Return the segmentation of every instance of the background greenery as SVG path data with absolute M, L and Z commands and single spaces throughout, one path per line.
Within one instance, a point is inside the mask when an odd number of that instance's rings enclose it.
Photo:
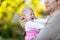
M 20 17 L 22 14 L 22 12 L 21 12 L 23 8 L 23 7 L 27 6 L 31 7 L 34 11 L 35 15 L 36 18 L 40 18 L 41 16 L 41 12 L 45 12 L 45 6 L 40 3 L 41 0 L 29 0 L 31 1 L 27 0 L 0 0 L 0 39 L 3 40 L 1 39 L 6 40 L 4 39 L 9 40 L 7 39 L 16 40 L 14 39 L 19 40 L 17 39 L 23 40 L 24 39 L 23 35 L 24 31 L 24 28 L 23 30 L 20 24 Z

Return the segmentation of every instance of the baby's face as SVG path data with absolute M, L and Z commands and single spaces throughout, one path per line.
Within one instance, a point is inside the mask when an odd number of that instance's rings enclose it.
M 34 12 L 31 10 L 27 10 L 29 11 L 25 14 L 25 18 L 29 21 L 34 20 Z

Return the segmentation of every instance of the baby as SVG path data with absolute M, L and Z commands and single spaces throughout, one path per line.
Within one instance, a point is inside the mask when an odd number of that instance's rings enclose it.
M 35 19 L 34 14 L 34 13 L 33 9 L 29 7 L 25 7 L 25 9 L 24 7 L 22 11 L 23 15 L 22 17 L 23 23 L 22 25 L 25 29 L 26 33 L 25 38 L 25 40 L 30 40 L 35 37 L 44 26 L 44 23 L 47 21 L 44 19 L 42 19 L 43 21 L 41 23 L 41 19 L 36 20 L 38 19 Z M 23 26 L 23 25 L 24 25 L 25 26 Z

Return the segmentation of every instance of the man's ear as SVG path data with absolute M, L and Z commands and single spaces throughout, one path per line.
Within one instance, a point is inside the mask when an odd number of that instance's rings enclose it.
M 60 0 L 58 0 L 58 5 L 60 5 Z

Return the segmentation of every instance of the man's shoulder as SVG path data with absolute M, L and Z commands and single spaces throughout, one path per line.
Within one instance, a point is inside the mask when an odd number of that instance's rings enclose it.
M 56 16 L 60 16 L 60 11 L 58 11 L 53 14 Z

